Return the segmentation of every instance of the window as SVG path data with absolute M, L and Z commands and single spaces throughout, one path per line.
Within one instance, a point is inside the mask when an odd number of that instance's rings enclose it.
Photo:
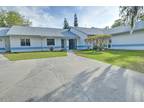
M 21 39 L 21 46 L 25 46 L 25 39 Z
M 26 46 L 30 46 L 30 39 L 26 39 Z
M 55 45 L 55 40 L 53 39 L 47 39 L 47 45 Z
M 30 39 L 21 39 L 21 46 L 30 46 Z

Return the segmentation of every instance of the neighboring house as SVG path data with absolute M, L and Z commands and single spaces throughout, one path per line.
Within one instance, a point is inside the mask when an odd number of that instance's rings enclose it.
M 122 26 L 110 29 L 94 28 L 73 27 L 70 27 L 70 29 L 61 29 L 51 28 L 35 27 L 15 26 L 14 26 L 10 28 L 0 28 L 0 52 L 19 52 L 38 51 L 59 50 L 79 49 L 79 50 L 91 48 L 92 46 L 93 45 L 88 45 L 85 41 L 86 37 L 91 35 L 102 34 L 111 34 L 112 36 L 107 45 L 108 48 L 115 49 L 121 49 L 140 50 L 144 50 L 144 22 L 141 21 L 137 23 L 136 24 L 133 34 L 130 34 L 130 27 L 126 26 Z

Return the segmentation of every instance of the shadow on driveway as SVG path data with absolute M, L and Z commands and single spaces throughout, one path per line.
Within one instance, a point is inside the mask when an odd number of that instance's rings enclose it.
M 125 76 L 124 78 L 124 74 L 125 70 L 121 68 L 118 69 L 117 72 L 111 70 L 111 66 L 107 66 L 109 67 L 105 68 L 101 75 L 97 77 L 94 77 L 96 72 L 101 68 L 96 68 L 96 69 L 89 71 L 87 70 L 83 71 L 75 77 L 74 77 L 72 81 L 64 85 L 63 85 L 49 93 L 40 98 L 36 100 L 33 98 L 31 98 L 25 101 L 50 101 L 54 102 L 63 101 L 126 101 L 126 91 L 127 83 Z

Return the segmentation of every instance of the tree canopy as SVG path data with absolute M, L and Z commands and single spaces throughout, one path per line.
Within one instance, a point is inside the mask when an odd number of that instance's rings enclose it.
M 85 40 L 87 43 L 92 43 L 93 45 L 93 47 L 98 47 L 95 49 L 101 50 L 105 48 L 106 43 L 111 37 L 111 35 L 107 34 L 99 34 L 95 35 L 92 35 L 87 37 Z
M 64 24 L 63 29 L 69 29 L 69 25 L 67 20 L 68 19 L 64 18 Z
M 88 41 L 91 40 L 102 39 L 106 39 L 111 37 L 111 35 L 107 34 L 98 34 L 94 35 L 91 35 L 86 38 L 86 42 L 88 39 Z
M 13 11 L 7 11 L 1 10 L 0 13 L 0 26 L 3 27 L 10 27 L 14 25 L 28 26 L 32 24 L 32 22 L 31 22 L 27 19 L 22 16 L 22 15 L 17 12 Z
M 120 26 L 124 24 L 125 23 L 121 20 L 123 19 L 119 19 L 115 20 L 113 25 L 110 27 L 112 28 Z
M 74 14 L 74 27 L 78 27 L 78 19 L 76 14 Z
M 135 26 L 136 21 L 139 19 L 140 19 L 140 17 L 143 13 L 143 6 L 120 6 L 120 14 L 121 18 L 125 23 L 130 25 L 131 29 L 131 33 L 132 33 Z
M 142 14 L 139 19 L 140 21 L 144 21 L 144 14 Z

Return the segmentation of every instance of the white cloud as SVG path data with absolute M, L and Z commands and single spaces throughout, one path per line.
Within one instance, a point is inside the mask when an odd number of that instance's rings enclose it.
M 84 11 L 80 17 L 81 20 L 79 21 L 80 25 L 80 26 L 89 27 L 93 27 L 91 26 L 95 27 L 99 27 L 102 28 L 106 26 L 111 26 L 113 24 L 114 20 L 118 19 L 119 17 L 118 7 L 93 7 L 89 8 L 89 7 L 83 10 Z
M 47 13 L 43 11 L 42 12 L 42 7 L 1 7 L 1 9 L 6 10 L 16 11 L 20 13 L 22 15 L 31 20 L 29 21 L 32 21 L 32 26 L 48 27 L 61 27 L 61 22 L 57 19 L 59 18 L 56 18 L 51 15 L 47 12 Z
M 70 12 L 63 10 L 63 11 L 62 15 L 58 16 L 53 15 L 58 13 L 59 12 L 55 13 L 53 11 L 53 14 L 48 11 L 49 9 L 49 7 L 0 7 L 1 9 L 8 10 L 12 10 L 17 11 L 24 16 L 32 21 L 32 26 L 50 27 L 58 28 L 62 28 L 63 26 L 63 18 L 65 18 L 66 17 L 70 25 L 73 25 L 73 15 L 75 12 L 74 12 L 69 9 Z M 114 20 L 118 19 L 118 7 L 104 7 L 99 6 L 95 7 L 73 7 L 76 8 L 78 17 L 79 25 L 79 26 L 86 27 L 100 27 L 111 26 L 113 24 Z M 43 8 L 47 8 L 47 11 L 43 11 Z M 61 8 L 60 6 L 59 8 Z M 69 8 L 68 6 L 67 8 Z

